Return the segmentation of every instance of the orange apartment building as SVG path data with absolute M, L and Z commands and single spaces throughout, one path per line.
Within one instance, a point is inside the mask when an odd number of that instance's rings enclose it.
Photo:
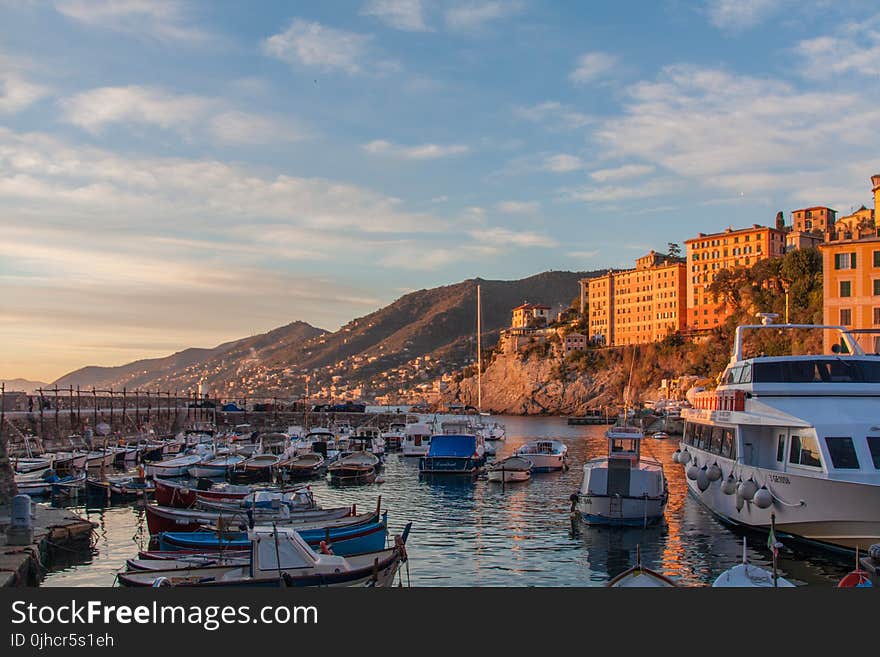
M 683 328 L 686 315 L 686 268 L 685 263 L 652 251 L 637 260 L 635 269 L 610 273 L 589 280 L 589 336 L 591 340 L 610 346 L 640 344 L 657 341 Z
M 710 329 L 722 323 L 730 313 L 729 309 L 714 300 L 707 289 L 721 270 L 750 266 L 762 259 L 784 255 L 786 248 L 786 231 L 782 228 L 773 228 L 754 224 L 749 228 L 734 230 L 728 227 L 724 232 L 709 234 L 700 233 L 697 237 L 685 241 L 687 276 L 687 291 L 686 295 L 687 313 L 685 328 L 696 330 Z
M 841 225 L 833 240 L 819 246 L 823 259 L 823 320 L 825 324 L 845 326 L 865 333 L 857 333 L 860 344 L 869 353 L 880 353 L 880 236 L 874 226 L 857 222 L 853 225 Z M 875 205 L 874 216 L 880 201 L 880 174 L 871 177 Z M 825 340 L 825 351 L 830 352 L 831 343 L 836 341 L 836 336 L 826 331 Z M 860 210 L 861 218 L 869 219 L 868 212 Z

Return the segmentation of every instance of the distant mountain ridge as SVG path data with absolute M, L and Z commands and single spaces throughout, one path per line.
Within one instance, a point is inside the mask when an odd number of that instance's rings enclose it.
M 484 337 L 484 346 L 492 346 L 500 329 L 509 326 L 511 309 L 525 301 L 547 304 L 555 311 L 569 306 L 578 293 L 578 279 L 602 274 L 605 270 L 592 272 L 550 271 L 514 281 L 471 279 L 456 284 L 415 291 L 368 315 L 353 320 L 333 333 L 297 321 L 260 335 L 226 343 L 210 349 L 187 349 L 163 358 L 141 360 L 118 367 L 85 367 L 60 378 L 57 385 L 107 388 L 136 387 L 166 390 L 192 390 L 202 381 L 212 395 L 226 398 L 250 395 L 292 397 L 304 394 L 308 375 L 312 393 L 323 388 L 341 393 L 354 390 L 356 396 L 388 392 L 425 382 L 466 365 L 474 357 L 476 324 L 476 286 L 481 284 Z
M 0 383 L 4 383 L 6 392 L 23 392 L 31 394 L 36 390 L 42 388 L 48 388 L 50 384 L 39 381 L 33 381 L 22 378 L 16 378 L 12 379 L 0 379 Z

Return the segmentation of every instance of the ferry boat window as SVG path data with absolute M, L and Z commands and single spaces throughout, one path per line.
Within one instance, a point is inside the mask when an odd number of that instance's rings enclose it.
M 685 422 L 683 432 L 682 442 L 689 445 L 692 444 L 693 428 L 693 424 Z
M 789 462 L 793 464 L 814 467 L 821 467 L 817 440 L 811 436 L 802 436 L 792 435 L 790 442 Z
M 726 427 L 723 431 L 723 441 L 721 451 L 721 455 L 727 458 L 734 459 L 736 458 L 736 445 L 735 430 Z
M 860 465 L 858 459 L 851 437 L 826 437 L 825 439 L 828 449 L 831 461 L 833 467 L 839 469 L 859 469 Z
M 742 369 L 739 381 L 738 382 L 743 384 L 747 383 L 751 383 L 752 379 L 752 368 L 750 364 L 746 364 Z
M 778 436 L 777 454 L 776 459 L 780 463 L 784 462 L 785 434 L 780 433 Z
M 755 362 L 753 366 L 753 381 L 760 383 L 880 383 L 880 363 L 863 360 L 856 360 L 837 357 L 833 359 L 790 361 Z
M 695 440 L 694 444 L 697 448 L 702 449 L 704 448 L 705 434 L 707 434 L 707 426 L 698 423 L 695 427 Z
M 876 469 L 880 469 L 880 437 L 874 436 L 869 436 L 867 440 L 869 448 L 872 458 L 873 464 Z
M 714 454 L 720 454 L 722 446 L 723 438 L 723 428 L 719 426 L 712 427 L 711 438 L 711 442 L 710 451 Z

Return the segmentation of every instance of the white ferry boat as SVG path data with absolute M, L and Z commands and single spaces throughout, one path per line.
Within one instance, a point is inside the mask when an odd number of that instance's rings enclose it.
M 854 549 L 880 542 L 880 357 L 865 355 L 854 336 L 840 326 L 772 325 L 772 316 L 763 316 L 764 324 L 737 327 L 731 359 L 716 390 L 694 394 L 694 408 L 683 410 L 684 436 L 672 459 L 685 467 L 689 492 L 724 521 L 768 531 L 774 518 L 778 534 L 833 548 Z M 821 329 L 841 335 L 831 354 L 806 356 L 745 357 L 743 352 L 744 330 Z

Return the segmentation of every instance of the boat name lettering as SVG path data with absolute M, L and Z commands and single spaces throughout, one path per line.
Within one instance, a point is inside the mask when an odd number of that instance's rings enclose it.
M 788 485 L 790 482 L 789 478 L 786 476 L 773 474 L 769 474 L 769 478 L 771 482 Z

